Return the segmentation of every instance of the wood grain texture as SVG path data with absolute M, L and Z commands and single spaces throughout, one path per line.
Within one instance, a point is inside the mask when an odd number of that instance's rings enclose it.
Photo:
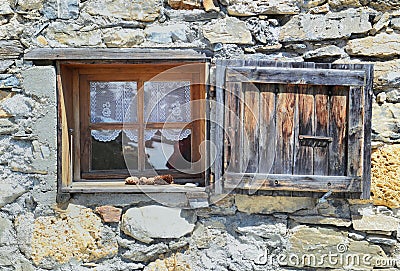
M 242 168 L 244 172 L 258 172 L 259 154 L 259 90 L 252 84 L 243 84 L 244 98 L 244 114 L 243 119 L 244 127 L 243 144 L 242 148 L 243 152 L 242 159 Z
M 347 172 L 347 166 L 346 162 L 347 158 L 347 105 L 348 87 L 339 86 L 335 86 L 331 88 L 330 106 L 329 123 L 329 132 L 333 140 L 329 146 L 329 170 L 328 175 L 333 176 L 346 176 Z
M 363 122 L 364 128 L 364 132 L 363 153 L 364 151 L 363 160 L 363 175 L 362 194 L 362 198 L 366 199 L 370 199 L 371 183 L 371 129 L 372 109 L 373 87 L 373 75 L 374 71 L 372 65 L 365 65 L 366 73 L 366 82 L 364 90 L 364 118 Z
M 297 126 L 298 124 L 298 132 L 295 137 L 295 157 L 294 174 L 303 175 L 310 174 L 308 175 L 313 175 L 313 158 L 313 146 L 311 146 L 304 144 L 305 140 L 301 140 L 301 136 L 311 136 L 315 134 L 315 126 L 314 122 L 315 118 L 314 111 L 314 90 L 312 86 L 305 85 L 299 85 L 298 88 L 298 108 L 297 112 L 298 116 L 298 122 L 294 125 Z
M 326 137 L 329 136 L 329 105 L 328 88 L 325 86 L 319 86 L 314 87 L 315 97 L 315 103 L 314 101 L 315 109 L 315 136 L 322 136 Z M 328 175 L 328 154 L 329 149 L 328 146 L 316 146 L 313 151 L 313 164 L 313 175 Z
M 276 148 L 275 144 L 276 140 L 276 98 L 275 89 L 278 85 L 268 84 L 259 84 L 258 87 L 260 91 L 260 108 L 259 127 L 260 132 L 259 143 L 259 166 L 258 168 L 260 173 L 269 173 L 272 169 L 275 157 Z
M 347 71 L 328 69 L 297 68 L 273 67 L 230 67 L 227 73 L 227 81 L 241 81 L 244 75 L 250 82 L 263 83 L 292 84 L 305 84 L 328 85 L 364 86 L 365 75 L 365 71 L 360 70 L 351 71 Z M 286 62 L 285 65 L 289 65 Z

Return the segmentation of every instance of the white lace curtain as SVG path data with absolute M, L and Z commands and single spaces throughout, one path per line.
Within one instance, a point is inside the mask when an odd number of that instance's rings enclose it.
M 90 89 L 91 123 L 120 123 L 137 122 L 137 82 L 90 82 Z M 144 121 L 161 123 L 168 122 L 191 122 L 190 95 L 190 81 L 155 82 L 144 82 Z M 189 129 L 163 129 L 159 131 L 167 140 L 177 141 L 190 136 L 191 130 Z M 123 130 L 92 130 L 91 134 L 97 141 L 107 142 L 115 140 Z M 124 132 L 129 139 L 138 143 L 138 131 L 124 129 Z M 145 140 L 149 140 L 156 134 L 158 130 L 145 130 L 144 134 Z

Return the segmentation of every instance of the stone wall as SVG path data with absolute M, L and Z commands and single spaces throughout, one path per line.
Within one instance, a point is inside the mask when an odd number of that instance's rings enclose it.
M 396 0 L 218 0 L 135 0 L 131 1 L 113 0 L 0 0 L 0 271 L 79 270 L 330 270 L 398 270 L 400 258 L 399 165 L 399 152 L 396 143 L 400 143 L 400 1 Z M 375 64 L 373 119 L 373 138 L 376 151 L 373 157 L 374 201 L 335 199 L 321 200 L 304 197 L 230 195 L 213 200 L 211 207 L 191 210 L 164 207 L 145 195 L 93 195 L 90 201 L 80 195 L 73 196 L 67 204 L 57 204 L 56 70 L 51 64 L 43 66 L 24 60 L 24 53 L 37 47 L 93 47 L 194 48 L 209 52 L 212 58 L 261 58 L 283 61 L 302 61 Z M 381 258 L 391 259 L 384 267 Z

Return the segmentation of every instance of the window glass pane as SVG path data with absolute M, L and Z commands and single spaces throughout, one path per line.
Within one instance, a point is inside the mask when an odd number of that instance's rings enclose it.
M 137 82 L 90 82 L 90 101 L 91 123 L 120 123 L 124 121 L 135 122 L 137 121 L 136 101 L 137 87 Z
M 158 170 L 163 169 L 191 169 L 191 136 L 190 129 L 185 129 L 179 133 L 180 129 L 165 129 L 161 131 L 157 130 L 146 130 L 145 136 L 153 135 L 148 140 L 147 137 L 145 142 L 146 164 L 146 168 L 150 168 Z M 179 134 L 174 140 L 168 139 L 165 135 L 169 136 L 171 134 Z
M 138 143 L 129 139 L 123 131 L 119 130 L 91 130 L 92 137 L 91 166 L 91 170 L 116 170 L 127 169 L 127 164 L 130 169 L 138 169 Z
M 190 122 L 191 118 L 190 99 L 191 101 L 190 90 L 190 81 L 152 82 L 144 82 L 144 100 L 145 122 Z

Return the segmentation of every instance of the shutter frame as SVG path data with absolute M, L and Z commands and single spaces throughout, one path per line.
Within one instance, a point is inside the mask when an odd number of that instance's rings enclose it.
M 212 139 L 216 145 L 216 161 L 214 167 L 215 181 L 215 188 L 214 193 L 218 194 L 230 191 L 235 188 L 253 190 L 254 186 L 263 190 L 323 192 L 327 191 L 356 193 L 363 198 L 369 198 L 370 192 L 370 171 L 371 143 L 372 88 L 373 66 L 369 64 L 339 64 L 299 62 L 299 63 L 258 60 L 245 61 L 241 60 L 216 60 L 216 102 L 228 106 L 230 101 L 225 101 L 225 88 L 242 82 L 240 74 L 249 77 L 252 83 L 269 84 L 321 85 L 330 86 L 335 82 L 335 86 L 343 86 L 348 87 L 347 102 L 348 108 L 346 112 L 346 138 L 345 147 L 347 151 L 344 176 L 297 175 L 291 174 L 270 174 L 254 172 L 228 172 L 224 166 L 228 161 L 224 161 L 222 157 L 227 158 L 227 140 L 223 138 L 229 116 L 223 116 L 224 110 L 216 111 L 216 123 L 224 123 L 224 128 L 216 129 L 216 136 Z M 261 159 L 267 159 L 262 144 L 260 143 L 257 156 Z M 260 104 L 260 112 L 264 112 L 266 107 Z M 239 156 L 246 150 L 240 150 L 234 155 Z M 274 121 L 277 122 L 276 115 Z M 260 129 L 264 128 L 260 124 Z

